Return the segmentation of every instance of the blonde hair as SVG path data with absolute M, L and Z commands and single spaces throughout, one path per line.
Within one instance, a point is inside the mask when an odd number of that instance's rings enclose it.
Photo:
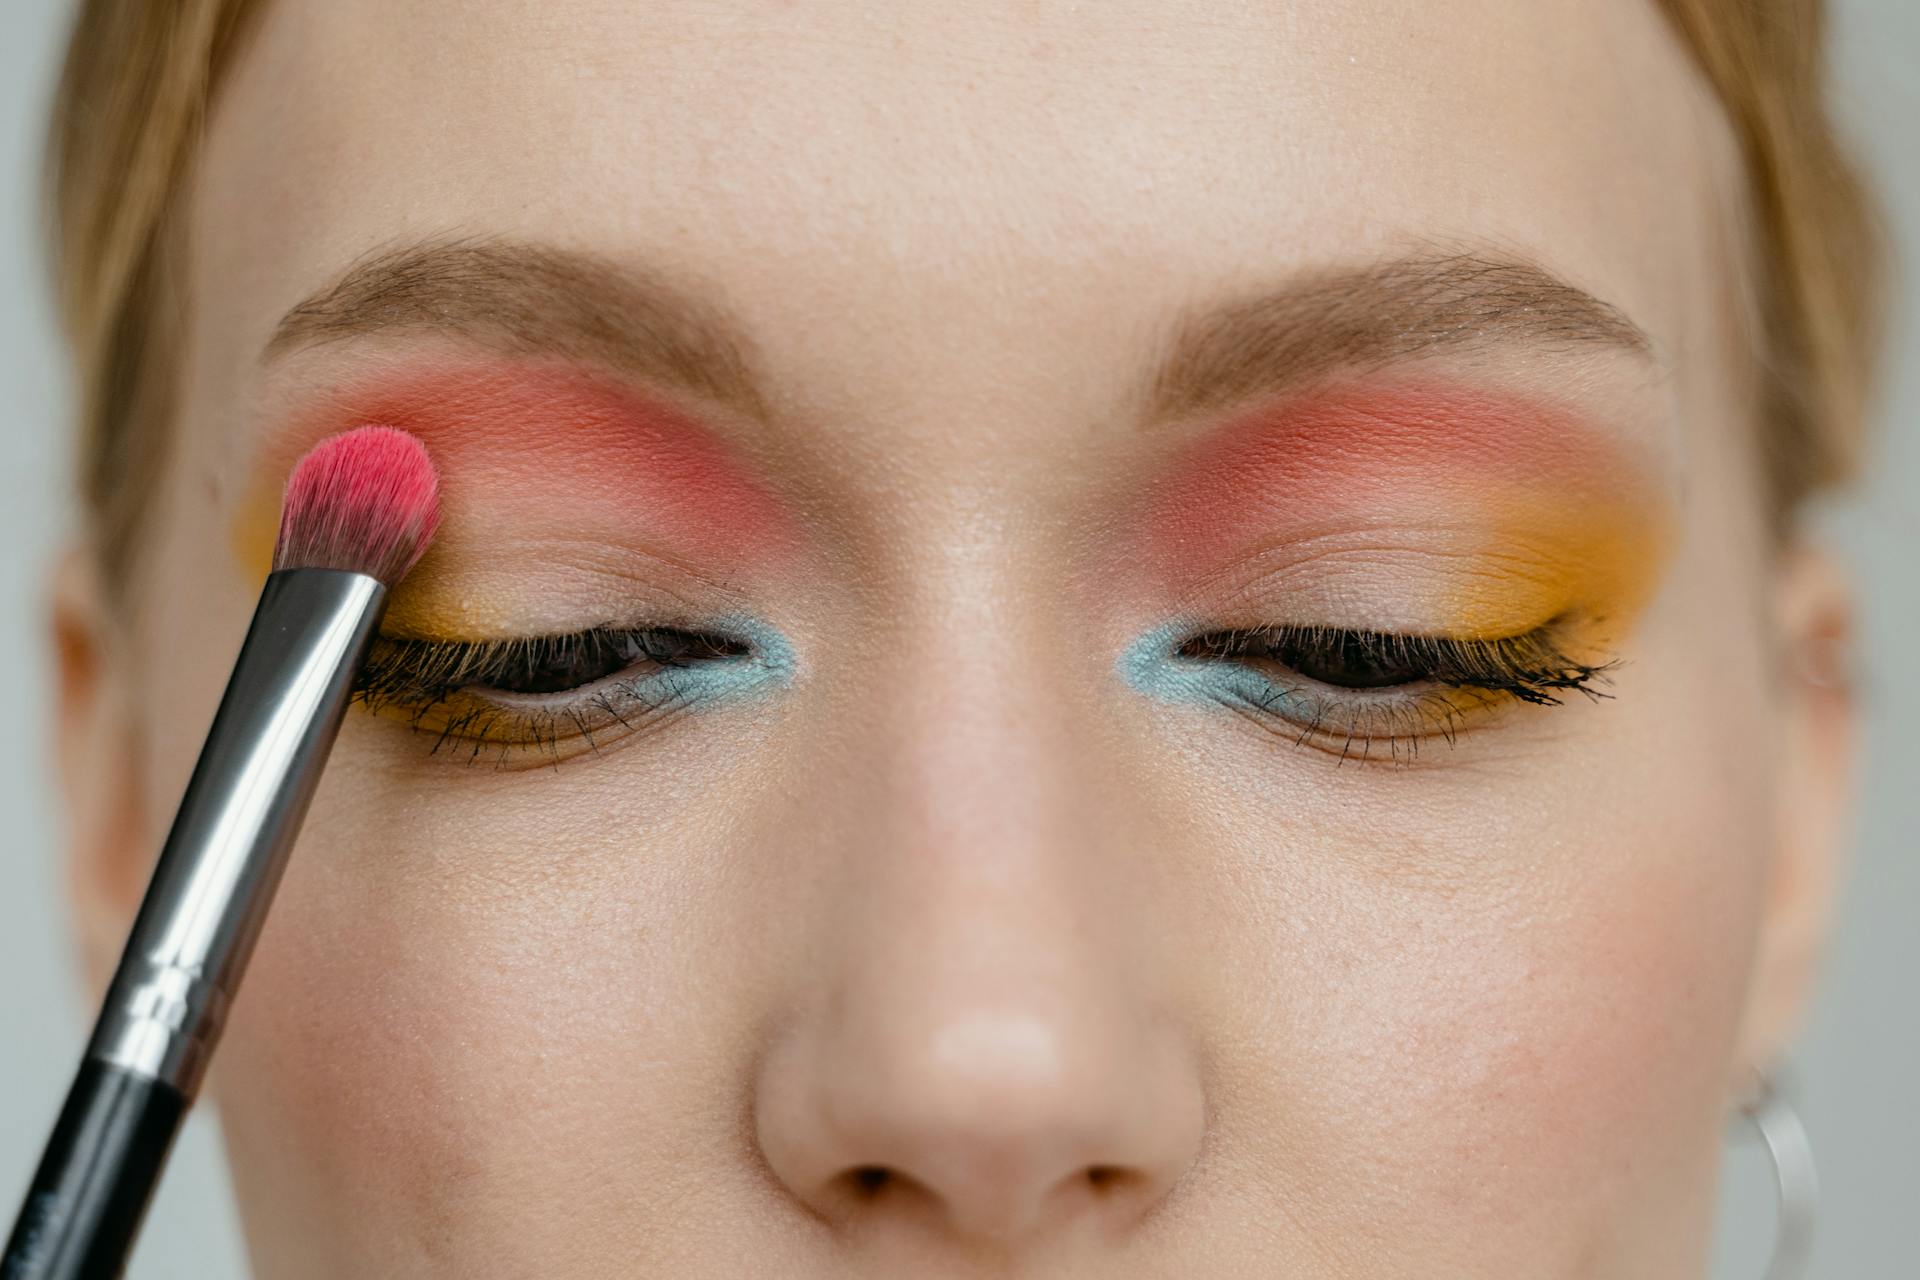
M 1854 479 L 1862 464 L 1882 341 L 1885 240 L 1871 193 L 1837 134 L 1826 103 L 1827 0 L 1658 0 L 1721 101 L 1743 155 L 1756 251 L 1752 264 L 1761 312 L 1759 447 L 1773 513 L 1783 529 L 1808 496 Z
M 180 213 L 216 81 L 256 0 L 81 0 L 54 101 L 48 139 L 48 189 L 52 217 L 55 299 L 78 378 L 79 453 L 78 478 L 92 548 L 111 587 L 124 587 L 167 450 L 186 318 L 180 274 L 184 220 Z
M 181 207 L 214 88 L 257 0 L 82 0 L 54 106 L 48 149 L 57 301 L 79 377 L 80 485 L 93 545 L 109 583 L 124 586 L 169 440 L 186 302 L 179 286 Z M 1745 161 L 1761 324 L 1759 441 L 1770 506 L 1783 531 L 1808 495 L 1852 478 L 1860 465 L 1879 345 L 1882 245 L 1870 196 L 1836 135 L 1824 101 L 1825 0 L 1658 0 L 1724 106 Z

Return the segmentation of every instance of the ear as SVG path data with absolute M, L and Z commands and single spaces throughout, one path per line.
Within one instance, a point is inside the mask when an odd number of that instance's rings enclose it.
M 146 849 L 139 777 L 139 725 L 132 693 L 136 680 L 127 625 L 111 608 L 94 553 L 77 544 L 64 551 L 54 565 L 51 584 L 51 617 L 57 676 L 54 735 L 68 827 L 68 887 L 91 989 L 102 991 L 117 962 L 151 867 L 151 851 Z
M 1854 684 L 1855 608 L 1848 578 L 1832 552 L 1798 544 L 1784 552 L 1775 573 L 1772 612 L 1775 693 L 1779 729 L 1778 774 L 1773 780 L 1775 839 L 1765 891 L 1754 973 L 1738 1064 L 1743 1072 L 1768 1066 L 1792 1043 L 1818 977 L 1845 859 L 1853 800 L 1858 708 Z

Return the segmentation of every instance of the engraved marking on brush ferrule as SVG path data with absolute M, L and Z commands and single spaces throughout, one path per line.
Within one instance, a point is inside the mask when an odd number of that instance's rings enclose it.
M 227 994 L 203 978 L 202 965 L 184 967 L 167 964 L 158 954 L 146 957 L 147 976 L 128 990 L 121 1033 L 112 1046 L 108 1060 L 131 1071 L 154 1078 L 167 1078 L 170 1060 L 178 1060 L 177 1076 L 196 1083 L 204 1071 L 206 1057 L 224 1025 L 230 1004 Z

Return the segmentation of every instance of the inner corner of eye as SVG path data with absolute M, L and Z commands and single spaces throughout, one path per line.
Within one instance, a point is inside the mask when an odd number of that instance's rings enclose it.
M 1190 634 L 1174 640 L 1171 651 L 1172 656 L 1180 658 L 1205 659 L 1236 656 L 1256 641 L 1271 640 L 1283 634 L 1287 629 L 1274 627 L 1215 627 Z
M 758 655 L 750 643 L 736 638 L 705 633 L 691 633 L 686 635 L 667 639 L 643 651 L 665 666 L 715 665 L 730 668 L 754 662 Z
M 1200 633 L 1175 641 L 1172 650 L 1174 656 L 1189 658 L 1216 656 L 1221 650 L 1225 633 L 1218 631 Z

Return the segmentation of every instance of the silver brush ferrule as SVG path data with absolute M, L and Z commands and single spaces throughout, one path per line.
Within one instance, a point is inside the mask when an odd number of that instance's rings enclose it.
M 380 618 L 387 593 L 382 581 L 362 573 L 327 569 L 289 569 L 269 575 L 243 646 L 162 851 L 89 1045 L 88 1056 L 166 1083 L 193 1098 L 321 774 Z

